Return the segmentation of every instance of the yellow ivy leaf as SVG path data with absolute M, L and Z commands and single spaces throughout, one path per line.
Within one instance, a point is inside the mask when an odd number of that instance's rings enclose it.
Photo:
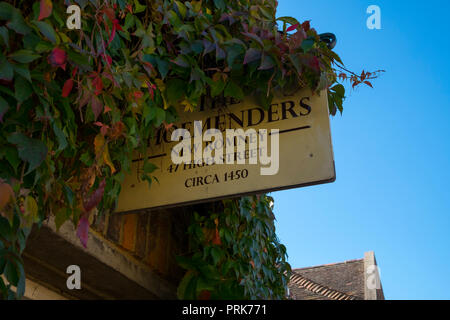
M 60 228 L 68 219 L 69 221 L 69 209 L 64 207 L 65 208 L 61 208 L 58 210 L 57 211 L 55 215 L 55 221 L 56 229 L 58 232 Z
M 102 155 L 105 143 L 105 139 L 103 135 L 99 134 L 95 137 L 94 144 L 96 157 L 98 160 L 102 158 L 101 155 Z
M 147 76 L 143 75 L 139 77 L 139 79 L 141 82 L 141 88 L 148 88 L 148 87 L 147 83 L 150 82 L 149 78 Z
M 25 200 L 25 206 L 24 204 L 25 209 L 25 213 L 28 221 L 33 222 L 37 222 L 38 220 L 38 207 L 36 202 L 34 198 L 30 196 L 27 196 Z
M 69 37 L 68 36 L 67 37 L 65 33 L 61 32 L 58 33 L 58 34 L 61 38 L 64 43 L 71 43 L 71 41 Z
M 159 79 L 155 79 L 155 81 L 154 81 L 156 84 L 158 88 L 161 92 L 164 92 L 166 89 L 165 82 L 164 84 L 163 80 Z
M 198 13 L 199 12 L 202 10 L 202 1 L 192 1 L 191 3 L 194 10 L 194 11 Z
M 116 171 L 116 170 L 112 162 L 109 154 L 109 150 L 107 145 L 106 144 L 105 150 L 103 154 L 103 157 L 105 162 L 110 168 L 113 175 Z
M 104 137 L 100 132 L 95 138 L 94 142 L 96 157 L 99 162 L 101 158 L 105 164 L 109 166 L 113 174 L 117 171 L 116 170 L 111 160 L 109 153 L 109 149 Z
M 188 100 L 186 98 L 181 104 L 185 106 L 185 110 L 183 111 L 188 112 L 194 112 L 194 108 L 193 104 Z

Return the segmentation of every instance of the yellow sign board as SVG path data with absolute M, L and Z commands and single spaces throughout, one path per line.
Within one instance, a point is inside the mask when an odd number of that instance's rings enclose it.
M 168 130 L 161 129 L 150 143 L 148 159 L 159 168 L 151 174 L 160 182 L 153 182 L 150 188 L 147 181 L 140 181 L 144 157 L 138 156 L 132 163 L 132 175 L 126 176 L 119 199 L 117 211 L 122 212 L 185 205 L 222 199 L 241 195 L 254 194 L 324 183 L 335 182 L 335 171 L 331 139 L 327 96 L 325 91 L 320 96 L 312 95 L 310 91 L 303 90 L 292 96 L 277 96 L 268 110 L 263 109 L 249 99 L 242 102 L 216 108 L 209 106 L 198 112 L 178 112 L 182 121 Z M 234 137 L 228 134 L 231 129 L 239 129 L 248 135 Z M 184 156 L 185 162 L 177 164 L 173 155 Z M 208 129 L 216 129 L 214 138 L 207 139 Z M 219 148 L 217 141 L 221 142 L 225 151 L 218 150 L 212 151 L 212 146 Z M 172 135 L 176 129 L 184 129 L 185 135 Z M 220 155 L 215 162 L 205 155 L 209 145 L 209 157 Z M 180 150 L 182 141 L 189 149 Z M 219 141 L 218 133 L 223 133 L 223 139 Z M 272 155 L 272 164 L 266 161 Z M 240 147 L 240 140 L 244 146 Z

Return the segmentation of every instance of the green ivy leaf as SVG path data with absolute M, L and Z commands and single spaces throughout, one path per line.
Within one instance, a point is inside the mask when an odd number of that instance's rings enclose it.
M 214 2 L 215 6 L 221 10 L 225 10 L 226 8 L 226 6 L 224 0 L 214 0 Z
M 89 60 L 88 56 L 80 54 L 72 50 L 68 50 L 68 59 L 80 67 L 85 69 L 90 70 L 91 68 L 89 64 Z
M 18 50 L 10 55 L 10 58 L 20 63 L 29 63 L 35 60 L 41 56 L 34 54 L 33 53 L 31 50 Z
M 33 90 L 29 82 L 24 78 L 20 76 L 17 76 L 15 80 L 15 97 L 20 104 L 27 100 L 32 94 Z
M 188 60 L 185 56 L 180 55 L 172 62 L 179 66 L 185 68 L 189 68 L 190 66 L 190 64 Z
M 8 220 L 2 216 L 0 216 L 0 233 L 5 239 L 9 241 L 11 237 L 12 233 L 12 229 L 10 224 Z
M 259 70 L 266 70 L 271 69 L 275 67 L 274 62 L 274 60 L 268 55 L 264 55 L 262 60 L 261 67 L 260 65 Z
M 280 21 L 290 24 L 291 25 L 293 25 L 300 24 L 298 20 L 292 17 L 280 17 L 275 20 Z
M 226 84 L 224 80 L 223 82 L 223 79 L 218 79 L 220 80 L 214 81 L 211 84 L 211 95 L 213 98 L 216 97 L 222 93 L 224 89 Z
M 7 23 L 7 27 L 11 29 L 20 34 L 25 35 L 31 32 L 32 29 L 28 26 L 19 10 L 14 8 L 13 12 L 12 13 L 10 21 Z
M 143 168 L 145 174 L 149 174 L 153 173 L 157 168 L 158 170 L 158 167 L 152 163 L 150 162 L 146 162 Z
M 15 64 L 14 66 L 14 70 L 17 74 L 21 76 L 27 80 L 31 83 L 31 77 L 30 72 L 27 66 L 25 65 Z
M 18 150 L 18 154 L 21 159 L 29 163 L 29 167 L 26 173 L 27 174 L 31 172 L 37 168 L 45 159 L 47 155 L 47 147 L 42 141 L 30 138 L 21 133 L 13 133 L 8 137 L 7 141 L 12 144 L 17 145 Z
M 180 300 L 194 300 L 197 298 L 196 293 L 196 282 L 197 280 L 193 271 L 188 271 L 183 278 L 180 283 L 177 290 L 177 295 Z
M 72 207 L 75 203 L 75 195 L 71 188 L 67 185 L 65 184 L 63 184 L 63 189 L 65 196 L 66 199 L 68 204 Z
M 19 278 L 16 288 L 17 288 L 16 293 L 16 297 L 20 299 L 24 294 L 25 292 L 25 282 L 26 278 L 24 269 L 23 264 L 24 263 L 18 263 L 17 266 L 17 270 Z
M 310 51 L 313 47 L 315 42 L 314 39 L 306 39 L 302 41 L 301 47 L 305 53 Z
M 66 137 L 66 136 L 59 126 L 54 123 L 53 124 L 53 129 L 58 141 L 59 146 L 57 150 L 57 151 L 61 151 L 65 149 L 68 145 L 68 143 Z
M 242 100 L 244 97 L 245 96 L 243 91 L 241 87 L 237 85 L 234 81 L 230 81 L 227 85 L 224 93 L 225 97 L 231 97 L 240 100 Z
M 167 97 L 170 103 L 175 104 L 185 95 L 186 86 L 186 82 L 180 79 L 171 79 L 167 82 L 166 87 Z
M 244 59 L 244 64 L 247 64 L 257 60 L 261 58 L 262 52 L 261 50 L 253 48 L 249 48 L 246 53 Z
M 155 126 L 158 127 L 162 124 L 166 117 L 166 112 L 161 108 L 157 107 L 155 111 L 156 111 L 156 121 Z
M 181 18 L 185 18 L 186 17 L 187 9 L 185 5 L 179 1 L 175 1 L 177 0 L 174 1 L 180 14 L 183 17 Z
M 2 40 L 4 45 L 6 46 L 8 50 L 10 49 L 9 42 L 9 32 L 8 30 L 5 26 L 1 26 L 0 29 L 0 36 Z
M 214 265 L 218 265 L 219 261 L 220 261 L 222 256 L 221 251 L 221 250 L 215 247 L 211 248 L 211 257 L 212 255 Z
M 0 20 L 11 20 L 13 13 L 15 9 L 11 4 L 4 2 L 0 2 Z
M 8 260 L 5 267 L 4 273 L 6 278 L 13 286 L 17 286 L 19 281 L 19 274 L 17 269 L 16 268 L 15 263 L 9 260 Z
M 0 95 L 0 123 L 4 122 L 3 121 L 3 117 L 5 113 L 9 110 L 9 106 L 6 100 L 4 100 Z
M 12 80 L 14 75 L 14 71 L 13 67 L 5 57 L 0 55 L 0 79 L 3 80 L 10 81 Z
M 4 146 L 5 157 L 11 166 L 14 170 L 15 173 L 17 173 L 17 169 L 20 163 L 20 159 L 17 152 L 16 148 L 15 148 L 11 146 L 6 146 L 5 148 Z
M 144 11 L 145 11 L 146 7 L 145 5 L 141 5 L 138 0 L 134 0 L 135 8 L 134 12 L 136 13 L 140 13 Z
M 59 39 L 53 27 L 48 23 L 44 21 L 35 21 L 34 23 L 38 28 L 41 33 L 48 39 L 53 43 L 55 44 L 57 43 Z

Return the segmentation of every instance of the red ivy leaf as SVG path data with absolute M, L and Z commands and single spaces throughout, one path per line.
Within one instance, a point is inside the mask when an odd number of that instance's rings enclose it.
M 72 79 L 68 79 L 65 83 L 62 90 L 62 97 L 68 97 L 73 87 L 74 82 L 73 81 Z
M 105 114 L 113 110 L 108 106 L 106 104 L 104 107 L 104 112 Z
M 13 190 L 9 184 L 5 183 L 0 180 L 0 212 L 13 197 L 14 199 L 14 194 Z M 1 217 L 1 212 L 0 215 Z
M 102 126 L 100 130 L 101 133 L 104 137 L 108 132 L 109 126 L 105 126 L 107 125 L 103 126 Z
M 222 244 L 218 229 L 217 230 L 217 226 L 216 228 L 213 240 L 212 239 L 212 244 L 219 245 L 221 245 Z
M 110 65 L 112 64 L 112 60 L 111 56 L 110 56 L 106 54 L 106 56 L 103 52 L 101 55 L 104 61 L 109 65 Z
M 167 131 L 171 128 L 172 128 L 174 124 L 173 123 L 167 124 L 164 120 L 163 122 L 164 126 L 166 131 Z
M 116 139 L 120 137 L 125 129 L 125 124 L 124 126 L 123 122 L 120 121 L 114 124 L 112 129 L 109 134 L 110 137 L 115 140 Z
M 100 100 L 97 96 L 93 95 L 91 99 L 91 107 L 94 114 L 95 119 L 95 121 L 102 112 L 103 110 L 103 105 Z
M 151 83 L 147 81 L 147 83 L 146 81 L 147 87 L 152 101 L 154 98 L 154 90 L 156 90 L 156 86 L 155 84 L 151 84 Z
M 309 59 L 308 63 L 311 68 L 316 71 L 320 71 L 320 63 L 319 59 L 315 56 L 313 56 Z
M 38 21 L 42 20 L 50 16 L 52 12 L 52 6 L 53 8 L 52 1 L 50 0 L 41 0 L 40 3 L 40 13 L 38 19 Z
M 372 88 L 373 88 L 372 84 L 368 81 L 364 81 L 364 83 Z
M 100 131 L 103 136 L 105 136 L 107 134 L 109 127 L 109 126 L 102 124 L 104 123 L 98 122 L 96 122 L 93 124 L 100 127 Z
M 114 21 L 115 17 L 115 13 L 113 9 L 111 8 L 105 8 L 103 11 L 108 18 L 112 21 Z
M 119 20 L 115 19 L 113 22 L 115 27 L 116 27 L 117 30 L 122 31 L 123 31 L 123 30 L 119 23 Z
M 288 30 L 285 31 L 290 32 L 296 30 L 299 26 L 299 24 L 294 24 L 296 25 L 293 25 L 286 29 Z
M 83 214 L 79 221 L 76 234 L 80 240 L 80 241 L 84 248 L 87 248 L 88 234 L 89 229 L 88 214 Z
M 54 48 L 48 57 L 48 62 L 54 67 L 60 67 L 64 70 L 65 70 L 67 58 L 67 53 L 63 50 L 59 48 Z
M 120 22 L 116 19 L 114 19 L 113 22 L 113 27 L 111 35 L 107 45 L 108 47 L 113 40 L 115 36 L 116 30 L 120 30 L 121 31 L 123 30 L 119 23 Z
M 203 290 L 199 293 L 198 298 L 198 300 L 210 300 L 211 298 L 211 292 L 207 290 Z
M 144 94 L 143 93 L 142 91 L 137 90 L 133 92 L 134 98 L 136 100 L 138 100 L 142 98 Z
M 306 21 L 302 23 L 302 28 L 303 28 L 305 32 L 307 32 L 311 29 L 310 26 L 310 20 Z
M 78 71 L 78 67 L 75 67 L 72 72 L 72 77 L 76 77 L 75 76 Z
M 99 204 L 102 199 L 103 196 L 106 183 L 105 179 L 103 179 L 99 186 L 97 190 L 95 190 L 91 196 L 89 198 L 83 205 L 86 212 L 90 212 L 93 209 Z
M 103 89 L 103 83 L 101 77 L 98 75 L 96 75 L 93 80 L 93 85 L 95 88 L 95 95 L 100 95 Z

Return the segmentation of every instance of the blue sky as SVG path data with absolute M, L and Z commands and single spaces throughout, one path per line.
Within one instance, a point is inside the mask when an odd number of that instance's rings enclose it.
M 387 299 L 450 299 L 450 167 L 450 86 L 448 82 L 450 71 L 450 28 L 448 20 L 450 1 L 384 0 L 346 0 L 342 1 L 326 0 L 303 1 L 295 0 L 279 0 L 278 16 L 295 16 L 299 21 L 310 20 L 313 27 L 320 32 L 334 32 L 338 39 L 336 50 L 348 68 L 356 71 L 384 69 L 388 71 L 374 82 L 374 89 L 364 87 L 348 92 L 343 115 L 331 119 L 333 145 L 335 156 L 337 179 L 335 183 L 274 193 L 278 235 L 288 249 L 290 264 L 295 268 L 338 262 L 363 257 L 365 251 L 374 251 L 380 268 L 383 287 Z M 382 17 L 382 30 L 368 30 L 366 8 L 373 4 L 380 6 Z

